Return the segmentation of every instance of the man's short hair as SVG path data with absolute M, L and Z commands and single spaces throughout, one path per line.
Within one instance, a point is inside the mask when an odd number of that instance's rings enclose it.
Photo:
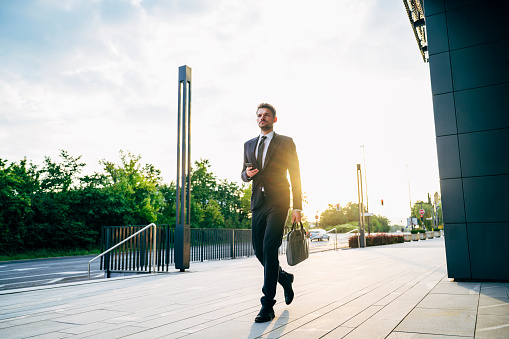
M 276 115 L 276 109 L 271 104 L 267 103 L 260 103 L 257 108 L 257 112 L 260 108 L 266 108 L 272 111 L 273 117 L 277 116 Z

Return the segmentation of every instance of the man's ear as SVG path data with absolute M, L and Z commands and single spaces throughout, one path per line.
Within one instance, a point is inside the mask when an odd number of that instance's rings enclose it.
M 274 122 L 277 122 L 277 117 L 274 117 Z

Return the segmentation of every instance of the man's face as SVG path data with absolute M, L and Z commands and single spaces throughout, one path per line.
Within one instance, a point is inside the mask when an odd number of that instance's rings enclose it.
M 273 117 L 272 112 L 270 109 L 266 108 L 259 108 L 257 112 L 257 122 L 259 127 L 263 130 L 267 131 L 271 131 L 273 128 L 273 124 L 277 121 L 277 117 Z

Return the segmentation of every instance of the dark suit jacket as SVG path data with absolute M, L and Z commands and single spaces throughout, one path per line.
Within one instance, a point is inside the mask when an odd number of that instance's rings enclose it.
M 290 208 L 290 186 L 287 177 L 287 173 L 289 173 L 291 182 L 293 201 L 293 209 L 302 209 L 302 200 L 300 170 L 298 158 L 295 145 L 292 138 L 274 133 L 274 135 L 269 145 L 265 160 L 265 166 L 262 170 L 261 164 L 257 164 L 255 152 L 259 136 L 247 141 L 244 145 L 244 164 L 241 176 L 242 180 L 246 182 L 250 181 L 247 176 L 245 163 L 252 163 L 254 167 L 260 170 L 251 180 L 253 181 L 252 187 L 251 206 L 252 210 L 261 206 L 263 202 L 263 194 L 260 188 L 264 188 L 267 203 L 272 204 L 277 204 L 287 208 Z

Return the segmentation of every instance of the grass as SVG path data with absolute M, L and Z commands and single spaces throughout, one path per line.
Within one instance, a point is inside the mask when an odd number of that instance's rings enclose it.
M 57 257 L 76 256 L 87 255 L 100 254 L 102 250 L 98 249 L 92 249 L 88 250 L 84 249 L 60 250 L 48 249 L 41 249 L 26 251 L 21 253 L 3 254 L 0 255 L 0 261 L 9 261 L 16 260 L 31 259 L 50 258 Z

